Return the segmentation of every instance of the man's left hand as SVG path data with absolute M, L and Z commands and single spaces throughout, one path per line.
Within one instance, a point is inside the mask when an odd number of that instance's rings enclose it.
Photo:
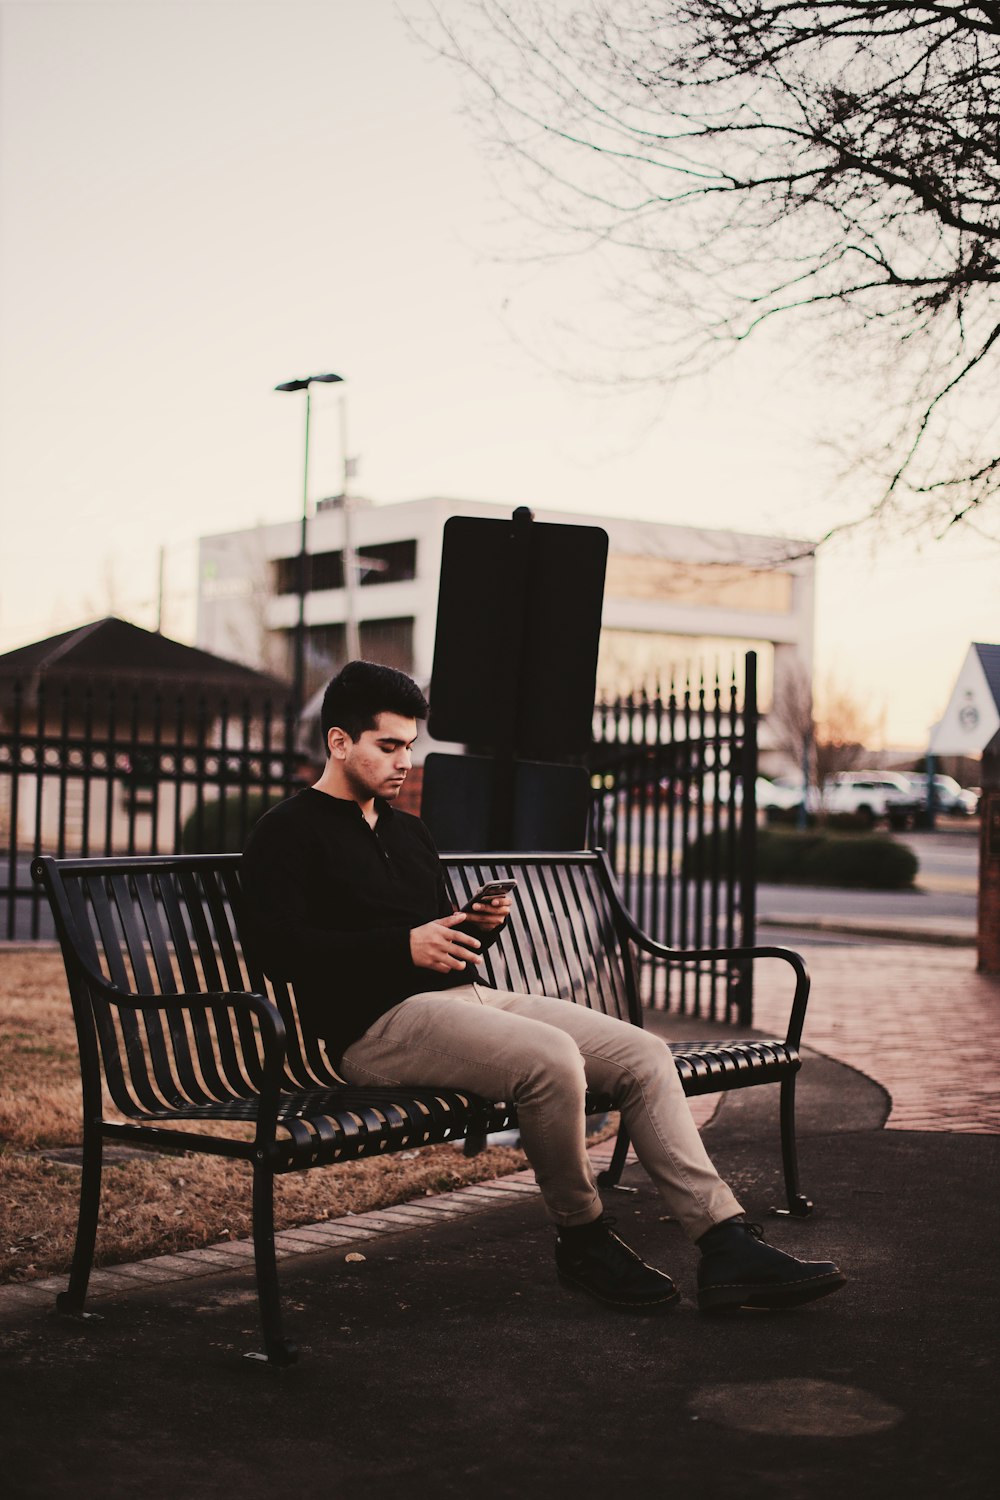
M 502 896 L 483 902 L 473 904 L 467 916 L 467 922 L 477 929 L 486 932 L 492 932 L 498 930 L 508 918 L 512 907 L 511 896 Z

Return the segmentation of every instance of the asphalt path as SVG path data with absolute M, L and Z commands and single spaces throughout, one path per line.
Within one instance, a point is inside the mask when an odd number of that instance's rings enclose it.
M 919 865 L 915 888 L 902 891 L 875 891 L 804 885 L 759 883 L 757 890 L 758 941 L 801 946 L 807 929 L 809 943 L 838 946 L 871 941 L 864 932 L 848 933 L 823 932 L 806 926 L 811 923 L 876 924 L 882 921 L 909 931 L 925 931 L 930 927 L 949 928 L 974 940 L 977 911 L 978 858 L 978 822 L 973 821 L 932 831 L 892 835 L 915 852 Z M 707 884 L 701 893 L 705 924 L 700 937 L 695 922 L 695 893 L 690 886 L 684 898 L 679 883 L 674 883 L 674 911 L 680 913 L 682 899 L 686 901 L 687 931 L 675 931 L 675 942 L 691 946 L 709 940 L 707 921 L 711 897 Z M 633 883 L 631 902 L 640 924 L 646 926 L 654 882 L 645 881 L 642 901 Z

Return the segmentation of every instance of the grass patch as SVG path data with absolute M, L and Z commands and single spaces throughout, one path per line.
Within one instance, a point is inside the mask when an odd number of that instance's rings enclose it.
M 80 1169 L 47 1160 L 44 1150 L 81 1145 L 82 1106 L 75 1032 L 61 957 L 57 952 L 0 949 L 0 1282 L 68 1272 L 75 1235 Z M 251 1171 L 247 1164 L 199 1155 L 153 1153 L 105 1166 L 95 1265 L 109 1265 L 251 1235 Z M 493 1146 L 471 1160 L 450 1144 L 278 1177 L 275 1183 L 275 1223 L 277 1230 L 379 1208 L 521 1170 L 527 1162 L 521 1150 Z

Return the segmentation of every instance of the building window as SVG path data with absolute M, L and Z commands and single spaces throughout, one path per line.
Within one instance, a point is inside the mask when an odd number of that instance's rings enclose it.
M 339 550 L 306 555 L 305 563 L 305 589 L 306 593 L 343 588 L 343 563 L 342 554 Z M 274 565 L 274 588 L 278 595 L 299 594 L 299 556 L 276 559 Z
M 386 583 L 410 581 L 416 577 L 416 540 L 367 545 L 357 549 L 359 583 L 364 587 Z M 341 550 L 307 554 L 305 561 L 305 592 L 310 593 L 344 588 L 343 554 Z M 300 559 L 298 555 L 274 560 L 274 588 L 278 595 L 297 595 L 299 591 L 299 573 Z
M 768 641 L 707 636 L 685 636 L 656 632 L 606 628 L 601 632 L 597 678 L 598 696 L 613 697 L 643 688 L 653 691 L 658 685 L 664 694 L 669 692 L 672 680 L 681 684 L 703 672 L 710 683 L 717 671 L 725 681 L 735 667 L 737 679 L 742 682 L 744 654 L 752 649 L 758 656 L 758 703 L 765 712 L 771 703 L 774 673 L 774 644 Z
M 414 622 L 412 616 L 392 619 L 364 620 L 359 624 L 359 644 L 362 657 L 410 673 L 413 669 L 413 644 Z M 304 656 L 306 697 L 312 696 L 346 663 L 346 632 L 342 622 L 307 627 Z M 285 672 L 290 679 L 294 670 L 295 628 L 281 631 L 285 644 Z
M 665 558 L 612 554 L 608 561 L 605 592 L 607 597 L 632 600 L 649 599 L 678 604 L 736 610 L 788 614 L 793 605 L 793 580 L 790 573 L 773 568 L 755 568 L 736 563 L 697 563 Z
M 361 547 L 357 551 L 361 585 L 366 586 L 375 584 L 411 581 L 416 577 L 416 551 L 417 545 L 415 539 Z
M 359 629 L 361 655 L 368 660 L 372 660 L 408 673 L 413 671 L 413 641 L 414 621 L 411 616 L 392 619 L 362 620 Z

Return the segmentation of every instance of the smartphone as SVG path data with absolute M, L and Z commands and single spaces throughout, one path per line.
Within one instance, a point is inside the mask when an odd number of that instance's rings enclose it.
M 516 888 L 517 883 L 516 879 L 502 879 L 485 883 L 476 891 L 462 907 L 462 911 L 470 911 L 475 903 L 484 902 L 511 892 Z

